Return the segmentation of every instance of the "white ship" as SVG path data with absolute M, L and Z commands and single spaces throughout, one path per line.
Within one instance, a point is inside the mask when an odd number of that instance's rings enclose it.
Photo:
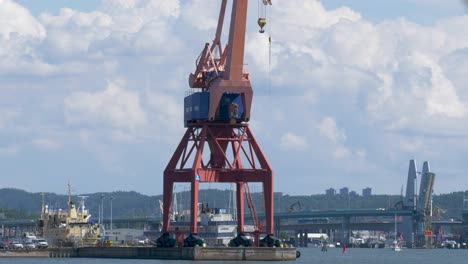
M 91 219 L 91 215 L 85 207 L 85 196 L 81 196 L 80 206 L 77 209 L 71 198 L 70 184 L 69 186 L 68 197 L 68 207 L 66 211 L 61 209 L 57 210 L 50 210 L 44 203 L 44 195 L 42 201 L 42 205 L 41 218 L 38 223 L 40 235 L 46 239 L 49 245 L 58 247 L 63 246 L 81 246 L 98 245 L 101 238 L 99 225 L 94 223 Z
M 204 239 L 208 246 L 225 246 L 229 244 L 230 240 L 237 236 L 237 221 L 231 213 L 228 213 L 226 209 L 218 208 L 210 208 L 202 206 L 202 207 L 198 215 L 198 236 Z M 177 213 L 172 216 L 172 220 L 170 224 L 170 233 L 175 233 L 177 227 L 179 232 L 183 232 L 186 238 L 190 233 L 190 211 L 182 211 L 184 212 Z M 143 233 L 147 237 L 154 240 L 161 236 L 161 232 L 158 230 L 148 230 Z M 245 225 L 244 228 L 246 233 L 254 231 L 254 225 Z

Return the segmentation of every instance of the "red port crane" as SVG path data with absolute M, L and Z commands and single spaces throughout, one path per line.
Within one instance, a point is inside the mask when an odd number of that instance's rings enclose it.
M 257 237 L 260 232 L 273 235 L 273 171 L 248 125 L 253 94 L 248 72 L 243 71 L 244 53 L 248 0 L 233 0 L 228 43 L 224 48 L 221 44 L 221 37 L 227 1 L 223 0 L 221 4 L 221 8 L 215 37 L 211 45 L 206 43 L 196 62 L 196 70 L 189 75 L 190 94 L 184 98 L 184 122 L 187 129 L 164 172 L 163 217 L 163 232 L 168 233 L 170 226 L 170 217 L 172 201 L 173 184 L 179 182 L 186 182 L 191 184 L 191 223 L 190 230 L 191 234 L 197 234 L 198 230 L 197 221 L 199 184 L 211 182 L 230 183 L 236 183 L 236 194 L 238 223 L 237 227 L 239 233 L 244 233 L 244 195 L 249 192 L 245 185 L 250 182 L 258 182 L 263 184 L 263 194 L 266 228 L 265 230 L 256 230 Z M 256 214 L 251 197 L 246 196 L 254 219 Z M 261 29 L 265 24 L 265 18 L 258 20 Z M 264 5 L 270 5 L 272 0 L 263 0 Z M 253 219 L 257 226 L 261 229 L 262 224 Z

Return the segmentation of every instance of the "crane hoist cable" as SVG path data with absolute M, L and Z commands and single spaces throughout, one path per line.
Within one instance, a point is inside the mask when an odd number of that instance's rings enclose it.
M 269 59 L 268 64 L 269 62 L 268 69 L 268 92 L 271 97 L 271 77 L 272 71 L 271 67 L 272 53 L 272 33 L 271 12 L 271 8 L 269 18 L 270 21 L 269 26 L 269 36 L 268 40 L 269 44 Z
M 268 6 L 272 5 L 271 0 L 262 0 L 263 4 L 263 6 L 260 2 L 260 0 L 258 2 L 258 24 L 260 27 L 259 33 L 263 33 L 265 32 L 264 27 L 267 23 L 267 17 L 266 19 L 267 13 L 267 6 Z
M 271 68 L 272 46 L 272 42 L 271 9 L 267 9 L 267 7 L 272 5 L 272 4 L 271 0 L 258 0 L 258 24 L 260 27 L 259 33 L 263 33 L 265 32 L 264 28 L 267 23 L 267 19 L 271 23 L 268 23 L 269 30 L 268 43 L 269 47 L 268 48 L 268 57 L 269 55 L 268 62 L 268 95 L 271 95 Z

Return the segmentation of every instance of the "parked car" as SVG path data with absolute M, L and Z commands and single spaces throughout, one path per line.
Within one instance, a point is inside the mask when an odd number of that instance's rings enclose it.
M 14 241 L 16 242 L 14 242 L 11 244 L 11 248 L 16 249 L 23 249 L 24 247 L 22 243 L 18 242 Z
M 26 243 L 25 246 L 25 248 L 30 249 L 35 249 L 36 247 L 36 245 L 34 243 L 30 242 L 31 243 Z
M 10 246 L 6 243 L 2 242 L 0 242 L 0 249 L 8 249 L 9 247 Z
M 35 244 L 37 248 L 47 248 L 48 246 L 48 244 L 46 240 L 44 239 L 38 239 L 34 241 Z

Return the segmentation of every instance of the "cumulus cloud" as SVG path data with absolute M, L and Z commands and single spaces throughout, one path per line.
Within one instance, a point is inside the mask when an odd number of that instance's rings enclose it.
M 47 54 L 47 59 L 56 63 L 65 60 L 70 60 L 87 54 L 92 43 L 106 38 L 112 31 L 112 17 L 106 14 L 98 12 L 86 13 L 79 12 L 68 8 L 63 8 L 57 16 L 46 13 L 41 14 L 40 20 L 47 29 L 48 35 L 42 44 L 43 52 Z
M 170 95 L 164 93 L 152 91 L 148 91 L 145 98 L 150 108 L 156 113 L 157 113 L 157 117 L 159 122 L 166 122 L 170 124 L 179 123 L 183 118 L 183 114 L 181 110 L 183 107 L 179 100 Z
M 351 154 L 351 150 L 345 147 L 346 137 L 346 133 L 341 129 L 337 126 L 336 121 L 330 117 L 326 117 L 318 124 L 319 134 L 329 142 L 332 149 L 332 154 L 334 158 L 340 159 L 349 157 Z
M 43 138 L 45 139 L 37 139 L 33 140 L 33 144 L 38 147 L 43 149 L 52 150 L 60 148 L 63 145 L 59 141 L 51 139 L 47 139 Z
M 75 92 L 66 98 L 64 102 L 66 119 L 69 124 L 90 124 L 95 126 L 104 123 L 116 128 L 126 130 L 131 132 L 147 125 L 147 114 L 141 107 L 139 95 L 137 93 L 123 89 L 117 83 L 109 82 L 105 90 L 96 92 Z
M 401 149 L 408 152 L 416 153 L 417 151 L 421 151 L 421 150 L 423 147 L 423 141 L 420 139 L 408 139 L 410 140 L 405 140 L 400 143 L 401 145 Z
M 346 148 L 342 147 L 339 147 L 335 149 L 333 153 L 334 157 L 338 159 L 344 158 L 349 156 L 350 154 L 350 150 Z
M 274 35 L 273 60 L 278 61 L 273 66 L 273 77 L 277 85 L 290 86 L 286 94 L 313 94 L 313 103 L 329 101 L 332 97 L 342 108 L 358 110 L 379 128 L 402 131 L 418 129 L 431 130 L 437 133 L 445 133 L 438 128 L 444 125 L 454 128 L 453 119 L 466 119 L 466 97 L 460 81 L 450 77 L 453 73 L 441 62 L 447 62 L 449 54 L 462 50 L 468 46 L 467 34 L 459 34 L 465 30 L 463 24 L 468 23 L 468 15 L 439 21 L 433 26 L 423 26 L 405 19 L 389 20 L 377 24 L 366 21 L 358 13 L 346 8 L 329 11 L 325 10 L 320 2 L 312 1 L 305 3 L 301 1 L 289 1 L 277 9 L 273 9 L 273 17 L 278 20 L 275 30 L 284 33 Z M 313 19 L 307 23 L 302 23 L 291 17 L 287 10 L 301 6 L 300 12 Z M 451 60 L 456 66 L 450 69 L 462 69 L 467 60 Z M 334 109 L 333 115 L 345 116 L 345 112 Z M 254 58 L 257 67 L 261 68 L 265 63 Z M 458 129 L 466 130 L 463 124 L 458 122 Z M 458 78 L 467 80 L 459 74 Z
M 192 26 L 200 30 L 212 30 L 211 34 L 214 32 L 217 26 L 218 20 L 219 8 L 218 8 L 220 1 L 214 0 L 193 0 L 191 1 L 183 1 L 184 14 L 182 18 L 187 21 L 188 25 Z M 205 8 L 208 6 L 212 7 L 214 8 Z
M 0 156 L 16 156 L 21 151 L 21 147 L 18 145 L 8 145 L 10 146 L 0 147 Z
M 349 7 L 328 10 L 318 1 L 292 0 L 281 1 L 272 6 L 272 40 L 271 75 L 267 74 L 269 59 L 268 34 L 260 35 L 254 22 L 248 24 L 245 62 L 250 73 L 255 95 L 251 127 L 269 151 L 274 153 L 272 159 L 277 159 L 281 150 L 307 153 L 300 162 L 309 169 L 319 166 L 328 169 L 327 175 L 342 175 L 343 171 L 336 167 L 330 156 L 347 165 L 346 174 L 358 173 L 364 177 L 378 175 L 394 175 L 397 164 L 406 163 L 407 158 L 400 155 L 401 151 L 414 155 L 425 149 L 453 148 L 452 154 L 458 156 L 465 151 L 454 142 L 445 140 L 455 135 L 464 139 L 468 133 L 468 90 L 464 89 L 468 81 L 468 35 L 466 31 L 468 15 L 439 20 L 431 25 L 422 25 L 404 18 L 373 23 Z M 0 0 L 0 75 L 3 84 L 0 88 L 0 104 L 12 109 L 21 109 L 21 116 L 17 111 L 0 110 L 0 128 L 15 126 L 10 132 L 20 132 L 22 140 L 37 147 L 62 151 L 72 137 L 83 145 L 91 145 L 109 137 L 119 143 L 132 142 L 136 136 L 153 149 L 160 149 L 161 145 L 152 145 L 155 134 L 167 148 L 183 133 L 182 121 L 183 95 L 187 87 L 187 74 L 194 69 L 194 62 L 205 42 L 212 41 L 219 9 L 219 0 L 180 1 L 176 0 L 103 0 L 97 10 L 88 13 L 63 7 L 57 14 L 43 13 L 36 18 L 28 10 L 11 0 Z M 115 152 L 112 164 L 118 164 L 124 154 L 118 153 L 116 146 L 102 142 L 100 157 Z M 56 140 L 46 134 L 26 132 L 33 126 L 55 130 L 68 135 Z M 1 155 L 17 155 L 22 149 L 9 143 L 0 149 Z M 450 158 L 434 152 L 426 156 L 440 159 L 439 164 L 449 164 Z M 307 162 L 311 156 L 316 157 L 318 165 Z M 250 12 L 255 11 L 256 3 L 251 2 Z M 119 81 L 105 82 L 117 79 L 125 79 L 125 85 Z M 163 159 L 168 153 L 157 152 Z M 89 155 L 90 150 L 76 155 Z
M 5 127 L 13 120 L 18 117 L 19 114 L 18 111 L 8 110 L 4 110 L 0 109 L 0 128 L 4 128 Z
M 2 0 L 0 3 L 0 35 L 2 38 L 7 40 L 13 37 L 21 36 L 30 37 L 38 39 L 42 39 L 46 36 L 46 32 L 44 28 L 30 13 L 27 9 L 12 0 Z
M 338 128 L 336 123 L 334 119 L 330 117 L 325 117 L 319 125 L 319 129 L 320 135 L 321 135 L 333 143 L 336 144 L 344 142 L 346 140 L 346 136 L 344 132 Z
M 304 137 L 294 134 L 296 133 L 290 132 L 285 133 L 280 139 L 280 145 L 282 149 L 287 150 L 303 150 L 307 149 L 308 145 L 307 141 Z
M 0 47 L 0 76 L 4 76 L 14 74 L 22 74 L 25 72 L 40 75 L 48 74 L 54 70 L 52 66 L 42 61 L 37 51 L 37 47 L 42 40 L 46 37 L 46 30 L 40 22 L 34 17 L 30 13 L 27 9 L 10 0 L 0 1 Z

